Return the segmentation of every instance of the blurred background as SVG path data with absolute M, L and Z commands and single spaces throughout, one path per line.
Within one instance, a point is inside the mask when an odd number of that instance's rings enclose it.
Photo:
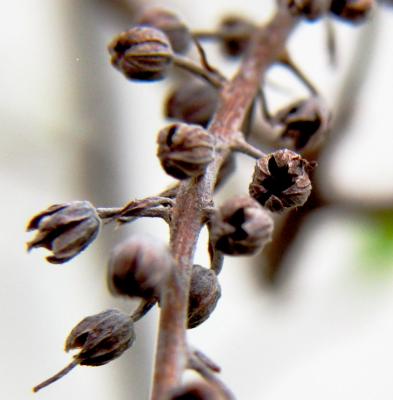
M 43 249 L 27 255 L 24 244 L 30 237 L 24 230 L 29 217 L 53 203 L 87 199 L 97 206 L 121 206 L 130 200 L 156 194 L 173 181 L 160 168 L 156 154 L 156 134 L 163 125 L 162 103 L 171 81 L 148 84 L 129 82 L 109 65 L 106 46 L 113 36 L 131 26 L 138 3 L 111 0 L 22 0 L 3 2 L 0 20 L 0 47 L 3 55 L 0 78 L 0 159 L 2 218 L 1 242 L 2 268 L 0 351 L 3 357 L 0 364 L 1 398 L 26 399 L 148 399 L 156 336 L 157 310 L 153 310 L 136 326 L 137 342 L 122 358 L 99 368 L 78 367 L 64 379 L 34 396 L 31 388 L 66 365 L 71 356 L 63 352 L 63 343 L 70 330 L 83 318 L 114 306 L 131 311 L 136 304 L 109 297 L 105 282 L 107 257 L 113 245 L 132 232 L 148 232 L 166 241 L 169 232 L 161 221 L 142 220 L 116 230 L 112 224 L 104 227 L 98 240 L 85 252 L 64 266 L 46 264 Z M 302 24 L 288 43 L 294 58 L 320 91 L 338 117 L 335 131 L 319 158 L 316 186 L 325 200 L 322 205 L 305 209 L 280 233 L 278 244 L 264 255 L 251 258 L 227 258 L 220 279 L 223 295 L 212 317 L 201 326 L 189 332 L 189 341 L 222 366 L 222 378 L 241 400 L 333 399 L 392 399 L 393 319 L 393 136 L 391 111 L 393 103 L 393 8 L 387 4 L 376 11 L 368 25 L 356 27 L 333 21 L 337 42 L 337 64 L 331 67 L 326 49 L 326 23 Z M 249 17 L 257 22 L 267 20 L 274 9 L 273 2 L 261 0 L 169 1 L 140 1 L 145 5 L 164 5 L 176 10 L 192 29 L 212 29 L 223 15 L 231 12 Z M 284 69 L 276 68 L 269 73 L 268 97 L 272 110 L 304 94 L 304 89 Z M 234 193 L 246 193 L 255 161 L 238 155 L 236 173 L 217 196 L 218 204 Z M 206 46 L 210 62 L 230 75 L 238 63 L 225 61 L 214 44 Z M 207 266 L 205 231 L 195 261 Z

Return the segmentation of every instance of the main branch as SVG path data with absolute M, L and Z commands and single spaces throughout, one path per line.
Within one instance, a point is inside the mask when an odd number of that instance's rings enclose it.
M 189 288 L 195 248 L 203 223 L 203 209 L 212 205 L 214 185 L 221 165 L 231 151 L 231 144 L 236 138 L 251 105 L 257 93 L 267 68 L 279 58 L 285 48 L 286 42 L 298 20 L 289 15 L 287 11 L 279 9 L 270 23 L 257 30 L 252 39 L 249 49 L 234 78 L 221 89 L 218 109 L 209 127 L 210 133 L 216 137 L 217 142 L 215 159 L 209 166 L 205 174 L 201 177 L 185 181 L 180 184 L 172 216 L 171 227 L 171 251 L 176 263 L 161 299 L 161 310 L 152 399 L 157 400 L 166 399 L 171 390 L 179 385 L 183 373 L 187 366 L 186 326 Z

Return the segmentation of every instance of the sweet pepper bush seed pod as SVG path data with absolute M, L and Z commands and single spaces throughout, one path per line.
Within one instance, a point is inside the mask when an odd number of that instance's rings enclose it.
M 282 144 L 292 147 L 297 151 L 303 150 L 306 146 L 309 147 L 319 144 L 324 138 L 330 127 L 331 115 L 324 102 L 320 98 L 312 97 L 311 98 L 300 100 L 278 111 L 273 117 L 273 123 L 282 127 L 281 136 Z
M 211 225 L 211 238 L 216 248 L 225 254 L 232 255 L 249 255 L 254 254 L 259 251 L 271 240 L 273 228 L 273 221 L 268 211 L 261 207 L 258 202 L 248 196 L 239 196 L 228 200 L 221 206 L 218 213 L 212 218 Z
M 216 109 L 218 102 L 218 95 L 217 90 L 210 85 L 194 80 L 192 80 L 182 84 L 173 90 L 166 99 L 165 106 L 165 115 L 167 118 L 176 119 L 185 123 L 201 125 L 206 128 Z
M 178 179 L 185 179 L 202 175 L 205 171 L 209 163 L 213 160 L 214 154 L 214 138 L 208 131 L 197 125 L 192 125 L 181 123 L 176 123 L 168 126 L 160 131 L 158 137 L 158 150 L 157 154 L 164 169 L 168 174 Z
M 112 65 L 124 74 L 128 78 L 133 80 L 152 81 L 163 79 L 166 75 L 172 63 L 173 53 L 169 40 L 165 34 L 161 31 L 152 27 L 140 26 L 136 26 L 127 31 L 120 34 L 112 41 L 108 47 L 111 58 Z
M 148 236 L 137 235 L 139 236 L 133 236 L 121 243 L 114 249 L 109 260 L 108 273 L 108 285 L 110 292 L 114 295 L 133 297 L 140 297 L 149 300 L 159 296 L 161 288 L 169 273 L 172 267 L 172 259 L 166 246 Z
M 205 382 L 201 382 L 192 382 L 175 389 L 171 395 L 169 396 L 168 400 L 224 400 L 224 397 L 219 393 L 217 389 L 213 387 L 209 384 Z
M 288 9 L 292 15 L 297 16 L 301 16 L 311 21 L 313 21 L 321 17 L 328 11 L 326 5 L 327 2 L 319 0 L 278 0 L 279 5 Z
M 283 149 L 267 155 L 257 160 L 252 181 L 249 187 L 250 195 L 262 205 L 272 211 L 281 211 L 289 208 L 301 206 L 306 202 L 311 192 L 311 182 L 309 178 L 308 173 L 312 168 L 311 164 L 296 153 L 287 149 Z
M 330 12 L 340 18 L 349 22 L 361 22 L 367 18 L 372 10 L 375 3 L 375 0 L 332 0 L 330 7 Z
M 65 350 L 80 349 L 79 353 L 74 356 L 75 360 L 81 365 L 98 366 L 103 365 L 118 357 L 133 344 L 135 337 L 132 318 L 125 313 L 115 309 L 111 309 L 86 318 L 79 322 L 69 335 L 66 341 Z
M 214 310 L 221 295 L 221 289 L 216 275 L 214 271 L 203 267 L 199 265 L 193 265 L 190 286 L 188 313 L 188 318 L 187 325 L 188 329 L 195 328 L 206 320 Z
M 175 53 L 185 53 L 189 47 L 192 40 L 191 33 L 185 24 L 173 13 L 167 10 L 160 8 L 149 8 L 141 14 L 137 22 L 141 25 L 151 26 L 164 32 L 167 36 Z
M 52 255 L 46 258 L 48 262 L 56 264 L 65 263 L 85 249 L 96 237 L 99 231 L 100 225 L 100 220 L 93 205 L 86 201 L 75 201 L 68 203 L 53 205 L 32 218 L 27 227 L 27 231 L 37 230 L 36 235 L 33 240 L 27 243 L 28 250 L 41 247 L 45 248 L 51 251 Z
M 244 18 L 233 15 L 230 16 L 226 16 L 221 22 L 219 28 L 221 43 L 222 50 L 225 55 L 232 57 L 237 57 L 243 55 L 247 48 L 249 44 L 251 36 L 255 29 L 255 25 L 251 22 Z

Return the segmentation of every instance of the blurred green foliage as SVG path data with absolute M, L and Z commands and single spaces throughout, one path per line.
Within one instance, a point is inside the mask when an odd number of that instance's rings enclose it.
M 381 273 L 393 273 L 393 210 L 388 210 L 370 214 L 363 225 L 360 240 L 361 250 L 360 248 L 361 266 L 369 272 L 380 274 Z

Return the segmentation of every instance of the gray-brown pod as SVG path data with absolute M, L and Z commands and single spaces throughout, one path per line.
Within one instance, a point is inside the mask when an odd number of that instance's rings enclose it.
M 94 206 L 87 201 L 75 201 L 67 203 L 53 205 L 32 218 L 28 224 L 27 229 L 29 231 L 37 230 L 36 235 L 27 245 L 29 251 L 34 248 L 44 247 L 53 253 L 45 259 L 49 262 L 55 264 L 65 263 L 83 251 L 96 237 L 100 228 L 100 220 Z
M 168 38 L 163 32 L 155 28 L 146 26 L 135 26 L 129 30 L 120 34 L 109 44 L 108 49 L 111 56 L 111 61 L 112 65 L 124 74 L 127 78 L 132 80 L 153 81 L 162 79 L 166 76 L 168 71 L 172 64 L 173 56 L 173 52 Z
M 282 211 L 285 209 L 302 206 L 307 200 L 311 192 L 312 186 L 308 173 L 314 166 L 298 154 L 288 149 L 284 149 L 276 151 L 257 160 L 252 181 L 249 187 L 250 195 L 262 205 L 272 211 Z
M 116 246 L 111 255 L 108 266 L 108 285 L 110 292 L 114 295 L 132 297 L 139 297 L 148 300 L 159 297 L 162 286 L 171 270 L 173 262 L 167 247 L 149 236 L 139 235 L 132 236 Z
M 167 126 L 160 131 L 157 139 L 158 147 L 157 155 L 160 160 L 162 166 L 168 174 L 178 179 L 185 179 L 202 175 L 205 171 L 208 165 L 214 159 L 214 139 L 211 134 L 200 126 L 182 123 L 178 123 Z
M 212 217 L 210 231 L 212 241 L 216 249 L 228 255 L 250 255 L 262 250 L 263 248 L 271 239 L 273 228 L 273 221 L 268 211 L 261 206 L 257 201 L 248 196 L 238 196 L 228 200 L 221 206 L 216 214 Z
M 190 286 L 189 299 L 187 327 L 190 329 L 196 327 L 205 321 L 211 314 L 215 308 L 221 295 L 221 289 L 216 275 L 214 271 L 195 264 L 192 269 L 192 273 Z

